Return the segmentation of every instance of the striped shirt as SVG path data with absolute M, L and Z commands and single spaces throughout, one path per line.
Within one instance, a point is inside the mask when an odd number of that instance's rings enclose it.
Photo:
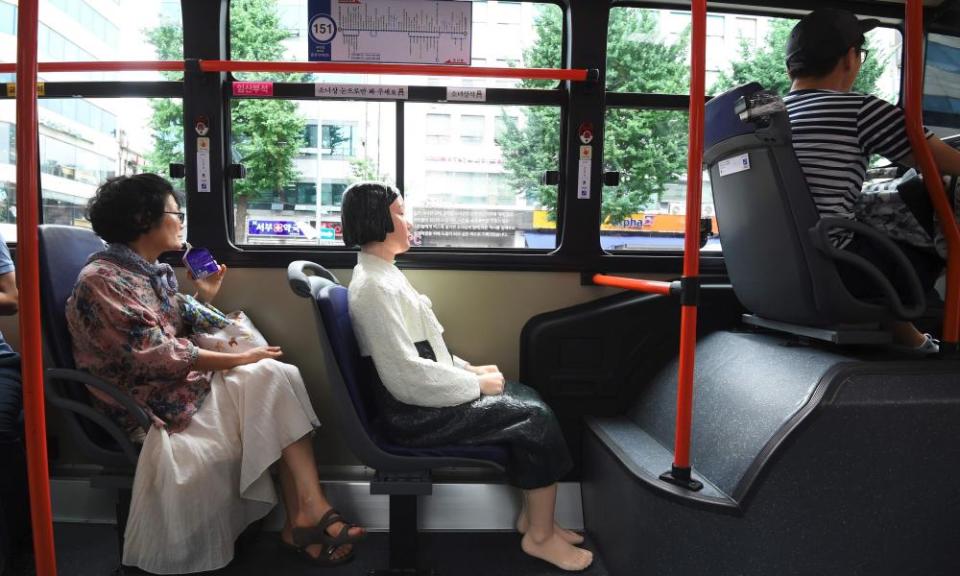
M 820 215 L 854 219 L 854 205 L 861 192 L 870 156 L 876 153 L 894 162 L 911 152 L 906 130 L 904 114 L 900 108 L 873 96 L 856 93 L 812 89 L 791 92 L 784 99 L 791 123 L 793 146 L 817 209 Z M 852 232 L 834 230 L 830 235 L 836 245 L 842 247 L 851 242 Z

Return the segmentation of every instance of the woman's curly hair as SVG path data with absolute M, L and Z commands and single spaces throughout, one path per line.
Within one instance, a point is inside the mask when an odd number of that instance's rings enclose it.
M 160 223 L 164 216 L 167 195 L 172 195 L 177 203 L 178 207 L 182 205 L 181 199 L 167 180 L 155 174 L 145 173 L 129 176 L 120 176 L 109 179 L 100 186 L 87 204 L 87 219 L 91 222 L 94 232 L 108 243 L 130 243 L 149 231 Z

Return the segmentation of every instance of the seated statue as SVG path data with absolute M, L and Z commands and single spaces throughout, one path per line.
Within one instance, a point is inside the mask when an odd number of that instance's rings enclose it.
M 369 377 L 382 419 L 377 424 L 397 444 L 413 447 L 496 444 L 506 446 L 510 455 L 506 472 L 510 483 L 524 491 L 524 505 L 516 526 L 524 535 L 520 544 L 525 552 L 567 570 L 582 570 L 592 563 L 592 553 L 575 545 L 584 541 L 580 535 L 555 525 L 554 512 L 558 480 L 573 467 L 571 459 L 555 415 L 532 388 L 513 382 L 507 382 L 495 365 L 475 366 L 449 353 L 442 336 L 443 329 L 433 313 L 430 299 L 416 291 L 393 261 L 410 248 L 410 227 L 404 216 L 404 197 L 388 186 L 376 182 L 352 185 L 343 195 L 342 214 L 343 237 L 346 246 L 360 246 L 358 262 L 348 289 L 349 308 L 361 355 L 367 364 Z

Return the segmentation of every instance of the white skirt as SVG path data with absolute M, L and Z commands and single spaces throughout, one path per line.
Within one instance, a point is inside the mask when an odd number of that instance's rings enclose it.
M 280 458 L 282 449 L 310 433 L 319 424 L 297 367 L 268 359 L 214 374 L 209 394 L 187 428 L 181 433 L 171 434 L 155 427 L 147 434 L 136 469 L 129 518 L 125 533 L 123 564 L 158 574 L 175 574 L 215 570 L 227 565 L 233 559 L 235 538 L 251 523 L 265 516 L 277 504 L 278 498 L 268 468 Z

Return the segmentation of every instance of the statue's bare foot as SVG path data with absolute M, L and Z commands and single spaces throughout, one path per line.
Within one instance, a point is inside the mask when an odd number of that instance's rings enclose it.
M 528 554 L 546 561 L 566 571 L 580 571 L 585 569 L 592 563 L 593 555 L 590 551 L 574 546 L 563 539 L 558 533 L 554 532 L 544 540 L 537 542 L 530 533 L 525 534 L 521 542 L 522 549 Z
M 584 542 L 584 537 L 576 532 L 562 527 L 558 524 L 554 522 L 554 531 L 564 540 L 569 544 L 578 545 Z M 529 527 L 529 521 L 526 515 L 526 511 L 524 509 L 518 518 L 516 526 L 518 532 L 525 535 Z

